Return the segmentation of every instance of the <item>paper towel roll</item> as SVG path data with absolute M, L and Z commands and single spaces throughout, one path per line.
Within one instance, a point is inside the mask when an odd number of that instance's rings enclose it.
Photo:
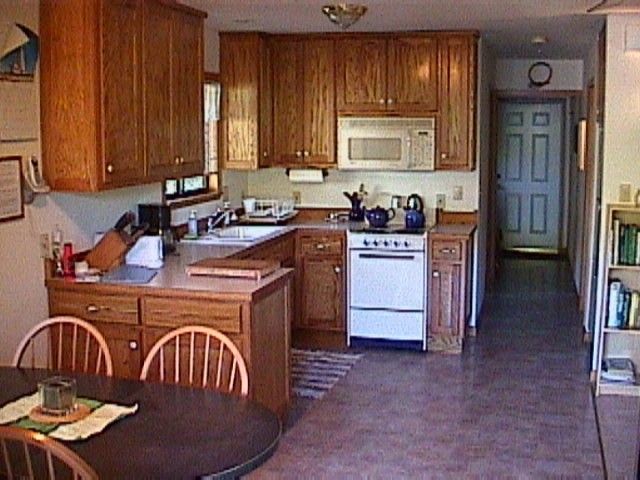
M 318 169 L 290 169 L 288 173 L 289 179 L 292 183 L 323 183 L 323 174 L 322 170 Z

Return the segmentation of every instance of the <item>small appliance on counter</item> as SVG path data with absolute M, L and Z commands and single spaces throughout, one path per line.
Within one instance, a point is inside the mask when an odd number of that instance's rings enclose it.
M 135 265 L 155 269 L 161 268 L 164 264 L 163 259 L 163 239 L 156 235 L 154 236 L 143 236 L 139 238 L 135 244 L 126 255 L 125 262 L 128 265 Z
M 162 238 L 163 255 L 174 252 L 176 248 L 176 240 L 171 227 L 171 211 L 169 206 L 158 203 L 153 203 L 149 204 L 138 204 L 138 220 L 139 224 L 147 224 L 148 226 L 146 233 L 149 235 L 156 235 Z
M 405 229 L 420 229 L 425 227 L 425 223 L 424 204 L 420 196 L 416 194 L 411 194 L 407 199 L 407 204 L 404 208 L 405 212 Z

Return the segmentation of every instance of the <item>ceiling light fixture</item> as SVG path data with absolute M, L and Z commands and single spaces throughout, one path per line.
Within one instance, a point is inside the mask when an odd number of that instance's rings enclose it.
M 548 43 L 548 39 L 546 36 L 540 35 L 536 35 L 531 39 L 531 43 L 534 45 L 538 45 L 539 46 Z
M 354 4 L 338 3 L 340 4 L 326 5 L 322 7 L 322 12 L 328 17 L 330 21 L 340 26 L 344 30 L 348 28 L 360 19 L 367 11 L 367 7 L 363 5 Z

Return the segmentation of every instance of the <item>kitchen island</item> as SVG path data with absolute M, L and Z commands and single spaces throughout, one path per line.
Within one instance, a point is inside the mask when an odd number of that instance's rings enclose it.
M 174 328 L 191 324 L 210 326 L 224 332 L 239 348 L 246 362 L 249 375 L 249 396 L 282 416 L 286 413 L 290 398 L 290 330 L 293 300 L 292 289 L 293 269 L 282 268 L 258 281 L 254 280 L 188 276 L 184 270 L 188 264 L 204 258 L 223 258 L 237 255 L 247 249 L 240 247 L 208 246 L 181 244 L 176 255 L 167 256 L 164 266 L 150 282 L 143 284 L 85 283 L 46 276 L 50 315 L 73 315 L 89 321 L 103 333 L 111 351 L 114 363 L 114 375 L 125 378 L 138 378 L 143 360 L 154 343 L 163 335 Z M 285 238 L 288 231 L 282 231 Z

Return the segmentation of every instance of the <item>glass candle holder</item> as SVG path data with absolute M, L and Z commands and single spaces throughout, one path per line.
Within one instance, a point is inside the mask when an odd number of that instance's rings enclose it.
M 44 413 L 55 415 L 66 415 L 73 411 L 76 401 L 77 388 L 75 379 L 60 376 L 56 376 L 44 380 L 38 383 L 38 388 L 41 408 Z

